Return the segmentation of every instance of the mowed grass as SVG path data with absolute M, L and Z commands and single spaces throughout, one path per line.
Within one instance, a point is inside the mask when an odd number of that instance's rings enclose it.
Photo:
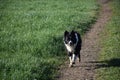
M 100 57 L 100 59 L 103 63 L 104 65 L 101 66 L 98 70 L 97 80 L 120 80 L 120 1 L 118 0 L 113 0 L 111 4 L 112 11 L 113 11 L 111 19 L 106 26 L 102 39 L 102 49 Z
M 0 80 L 53 80 L 57 72 L 57 68 L 58 68 L 60 64 L 64 63 L 64 56 L 67 56 L 66 55 L 62 39 L 64 31 L 67 30 L 72 30 L 72 29 L 76 30 L 82 34 L 88 29 L 91 24 L 95 22 L 96 18 L 96 14 L 98 11 L 98 5 L 96 1 L 94 0 L 0 0 Z

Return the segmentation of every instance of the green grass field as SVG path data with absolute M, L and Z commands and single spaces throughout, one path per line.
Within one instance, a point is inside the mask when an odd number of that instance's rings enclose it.
M 102 67 L 98 69 L 98 71 L 97 80 L 120 80 L 120 1 L 118 0 L 113 0 L 111 4 L 112 11 L 113 11 L 111 19 L 106 26 L 104 33 L 102 36 L 102 49 L 100 57 L 100 60 L 107 66 L 100 66 Z
M 62 37 L 65 30 L 72 30 L 72 29 L 76 30 L 82 34 L 82 36 L 87 29 L 88 29 L 91 24 L 95 22 L 96 18 L 96 14 L 98 11 L 98 7 L 99 7 L 96 1 L 97 0 L 0 0 L 0 80 L 52 80 L 56 74 L 57 69 L 60 64 L 62 64 L 62 62 L 65 58 L 64 57 L 65 53 L 64 46 L 62 41 Z

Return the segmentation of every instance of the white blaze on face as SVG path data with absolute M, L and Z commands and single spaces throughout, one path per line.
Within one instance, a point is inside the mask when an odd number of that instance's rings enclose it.
M 72 41 L 68 41 L 70 42 L 67 44 L 71 45 L 69 44 L 73 42 Z

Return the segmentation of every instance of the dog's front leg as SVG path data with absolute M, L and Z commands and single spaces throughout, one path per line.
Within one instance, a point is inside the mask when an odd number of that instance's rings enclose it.
M 72 64 L 75 64 L 76 56 L 74 53 L 72 56 Z
M 68 54 L 70 62 L 69 67 L 72 67 L 72 53 L 69 52 Z
M 69 67 L 72 67 L 72 56 L 69 56 L 69 58 L 70 62 Z

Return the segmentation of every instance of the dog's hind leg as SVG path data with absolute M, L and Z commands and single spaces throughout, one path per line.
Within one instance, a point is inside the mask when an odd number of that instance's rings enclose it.
M 81 57 L 80 54 L 78 54 L 79 62 L 81 61 Z

